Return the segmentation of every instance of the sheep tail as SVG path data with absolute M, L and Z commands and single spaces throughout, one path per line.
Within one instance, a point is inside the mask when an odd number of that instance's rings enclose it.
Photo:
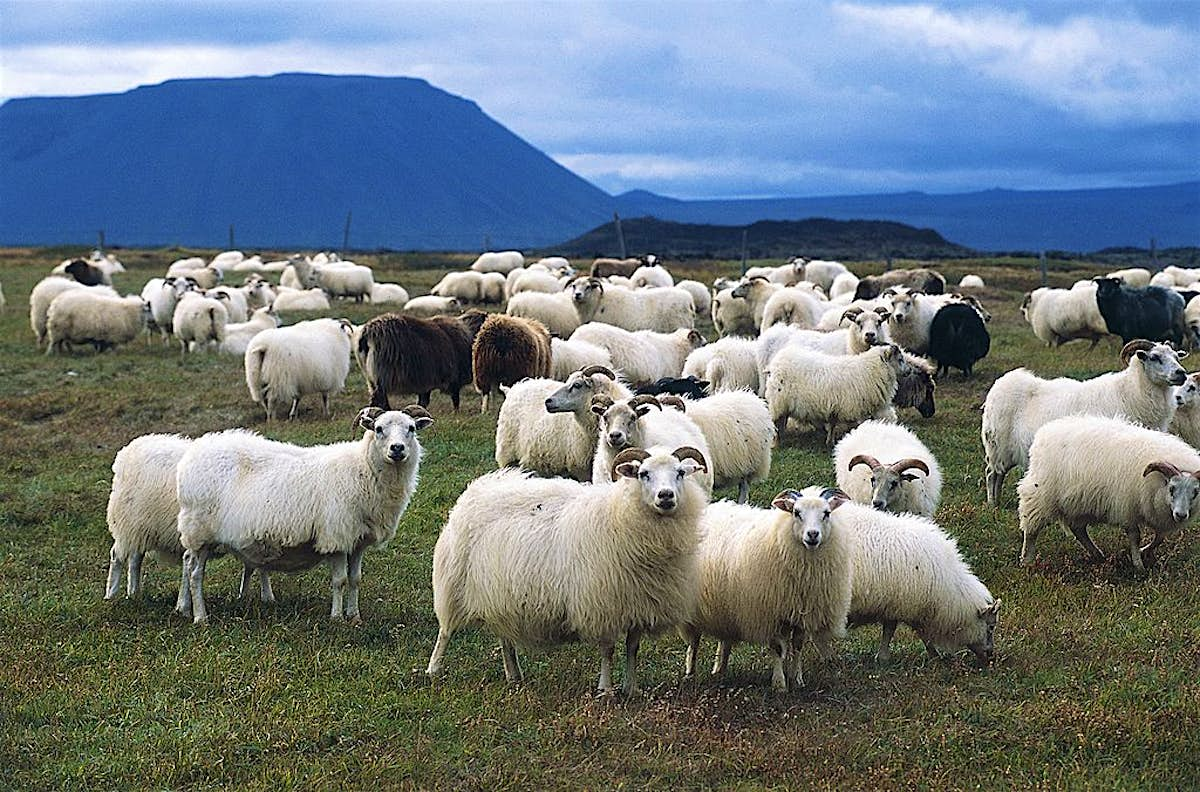
M 252 397 L 256 403 L 265 403 L 267 385 L 262 378 L 262 369 L 267 349 L 263 347 L 259 347 L 251 350 L 247 355 L 245 362 L 246 378 Z

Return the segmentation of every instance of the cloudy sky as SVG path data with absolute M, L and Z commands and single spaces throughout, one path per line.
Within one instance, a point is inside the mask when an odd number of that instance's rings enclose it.
M 264 75 L 284 71 L 413 76 L 478 103 L 489 115 L 585 178 L 613 193 L 639 188 L 679 197 L 797 196 L 905 191 L 949 192 L 997 187 L 1031 189 L 1160 184 L 1200 178 L 1200 0 L 1125 2 L 1021 0 L 1014 2 L 757 2 L 673 0 L 650 2 L 164 2 L 0 0 L 0 98 L 116 92 L 177 77 Z

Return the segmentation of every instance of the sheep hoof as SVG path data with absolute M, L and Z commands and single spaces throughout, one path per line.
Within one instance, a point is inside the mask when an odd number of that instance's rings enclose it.
M 363 620 L 359 614 L 355 614 L 347 619 L 348 624 L 353 627 L 359 627 L 363 624 Z

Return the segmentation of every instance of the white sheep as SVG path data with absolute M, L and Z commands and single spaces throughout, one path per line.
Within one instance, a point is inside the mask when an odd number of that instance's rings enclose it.
M 241 290 L 246 298 L 248 308 L 250 312 L 272 305 L 276 297 L 276 292 L 268 282 L 256 276 L 247 277 Z
M 1117 278 L 1123 281 L 1127 285 L 1133 287 L 1144 287 L 1150 285 L 1151 274 L 1149 270 L 1144 268 L 1129 268 L 1112 271 L 1108 273 L 1106 277 Z
M 654 266 L 643 266 L 637 269 L 630 277 L 631 287 L 636 288 L 655 288 L 670 287 L 675 285 L 674 279 L 666 268 L 660 265 Z
M 1186 329 L 1185 341 L 1192 349 L 1200 349 L 1200 299 L 1193 297 L 1185 304 L 1184 315 L 1184 321 Z
M 697 316 L 705 316 L 709 314 L 710 310 L 711 297 L 708 289 L 704 284 L 694 280 L 684 279 L 675 283 L 675 287 L 688 292 L 692 297 L 694 310 Z
M 1188 353 L 1177 352 L 1167 344 L 1136 340 L 1126 344 L 1121 353 L 1123 369 L 1082 381 L 1066 378 L 1045 380 L 1022 368 L 1010 371 L 995 381 L 984 401 L 981 431 L 985 455 L 987 495 L 989 504 L 998 504 L 1005 475 L 1014 467 L 1027 467 L 1029 448 L 1038 429 L 1052 420 L 1069 415 L 1121 416 L 1152 429 L 1166 431 L 1175 410 L 1173 387 L 1184 383 L 1187 375 L 1178 361 Z
M 932 521 L 914 514 L 894 514 L 851 502 L 833 512 L 834 529 L 852 532 L 858 540 L 853 575 L 853 591 L 849 620 L 851 625 L 882 623 L 882 637 L 875 656 L 880 663 L 890 659 L 890 644 L 898 623 L 908 624 L 918 635 L 931 655 L 968 648 L 982 661 L 990 662 L 994 653 L 994 636 L 1000 605 L 963 559 L 954 540 Z
M 646 330 L 631 332 L 616 326 L 599 322 L 590 322 L 580 326 L 571 334 L 571 340 L 594 344 L 608 350 L 615 367 L 627 381 L 637 384 L 648 384 L 664 377 L 677 377 L 681 372 L 687 356 L 694 350 L 704 345 L 705 341 L 698 331 L 685 328 L 669 333 L 662 333 Z
M 985 288 L 985 282 L 979 275 L 973 274 L 964 274 L 960 280 L 958 286 L 959 289 L 974 290 L 979 290 Z
M 498 305 L 504 303 L 506 299 L 506 280 L 503 274 L 494 272 L 484 273 L 480 283 L 480 302 L 486 304 L 494 304 Z
M 412 404 L 401 411 L 361 410 L 356 424 L 365 430 L 361 440 L 305 448 L 270 440 L 240 429 L 201 436 L 185 453 L 178 466 L 179 533 L 190 590 L 190 606 L 195 624 L 207 622 L 202 583 L 208 558 L 218 548 L 238 556 L 246 565 L 269 570 L 294 571 L 325 562 L 331 569 L 331 618 L 359 621 L 358 593 L 363 551 L 391 540 L 416 487 L 422 451 L 416 432 L 434 422 L 424 409 Z
M 579 340 L 569 340 L 558 338 L 551 338 L 551 379 L 561 381 L 565 380 L 572 372 L 594 365 L 610 369 L 613 368 L 612 357 L 608 350 L 595 344 Z
M 601 395 L 613 400 L 629 398 L 632 392 L 610 369 L 596 364 L 570 374 L 564 382 L 546 379 L 532 379 L 518 382 L 508 390 L 497 420 L 494 458 L 498 467 L 515 465 L 546 476 L 564 475 L 581 481 L 590 481 L 597 442 L 597 416 L 591 412 L 592 396 Z
M 209 290 L 206 294 L 209 297 L 221 300 L 226 306 L 228 322 L 233 323 L 242 323 L 249 319 L 250 309 L 248 296 L 243 289 L 229 286 L 219 286 Z
M 519 271 L 513 270 L 518 273 L 516 277 L 512 279 L 508 292 L 509 297 L 525 292 L 539 292 L 549 294 L 554 294 L 564 291 L 558 277 L 547 270 L 529 268 Z
M 599 303 L 590 321 L 609 323 L 630 331 L 649 330 L 667 333 L 683 328 L 691 329 L 696 321 L 692 296 L 686 291 L 672 286 L 649 289 L 628 289 L 602 285 Z
M 814 328 L 828 306 L 828 302 L 817 297 L 807 290 L 795 287 L 787 287 L 774 292 L 769 296 L 764 306 L 760 326 L 760 332 L 764 332 L 775 324 L 786 324 L 804 328 Z
M 675 407 L 683 409 L 702 431 L 710 453 L 709 459 L 715 486 L 738 485 L 738 503 L 745 503 L 748 498 L 750 483 L 764 479 L 770 474 L 771 450 L 775 442 L 776 429 L 767 406 L 763 399 L 748 390 L 722 391 L 699 400 L 673 399 Z M 660 397 L 660 402 L 666 404 L 669 397 Z
M 697 594 L 695 610 L 679 630 L 688 644 L 684 675 L 693 677 L 701 635 L 712 635 L 720 641 L 712 674 L 723 674 L 732 647 L 741 640 L 766 646 L 773 654 L 772 687 L 776 690 L 798 689 L 803 683 L 799 650 L 807 636 L 827 655 L 833 638 L 844 636 L 851 601 L 853 568 L 856 554 L 854 534 L 835 529 L 830 515 L 847 501 L 832 489 L 815 497 L 787 489 L 773 498 L 771 510 L 722 501 L 708 505 L 701 517 L 696 580 Z
M 97 286 L 63 291 L 50 302 L 47 314 L 47 354 L 65 352 L 68 347 L 75 344 L 90 343 L 99 352 L 134 340 L 146 326 L 150 319 L 149 306 L 138 296 L 119 297 L 99 292 Z
M 460 303 L 472 303 L 481 301 L 483 278 L 482 273 L 472 270 L 462 272 L 447 272 L 431 290 L 430 294 L 439 297 L 456 297 Z
M 182 355 L 195 350 L 198 345 L 203 348 L 214 342 L 218 346 L 225 340 L 225 330 L 228 323 L 228 312 L 224 301 L 201 292 L 189 291 L 182 295 L 176 305 L 172 320 L 173 333 L 180 342 Z
M 896 392 L 903 359 L 899 348 L 891 344 L 872 348 L 859 354 L 834 356 L 798 347 L 785 347 L 771 360 L 765 372 L 765 397 L 776 425 L 778 441 L 781 445 L 788 418 L 826 428 L 826 444 L 832 447 L 839 424 L 856 424 L 890 407 Z
M 277 312 L 330 310 L 331 305 L 325 292 L 318 287 L 300 290 L 287 288 L 280 286 L 273 302 L 273 306 Z
M 1176 532 L 1190 520 L 1200 489 L 1200 452 L 1176 436 L 1132 424 L 1124 420 L 1093 415 L 1076 415 L 1049 421 L 1038 430 L 1029 451 L 1028 469 L 1018 485 L 1020 523 L 1023 535 L 1021 563 L 1033 564 L 1035 540 L 1045 526 L 1056 521 L 1063 523 L 1097 562 L 1105 557 L 1088 536 L 1088 526 L 1102 522 L 1122 528 L 1126 532 L 1131 562 L 1140 571 L 1166 536 Z M 1143 527 L 1155 533 L 1152 541 L 1143 547 L 1140 541 Z
M 335 264 L 327 264 L 318 268 L 318 284 L 331 298 L 353 298 L 355 302 L 361 302 L 370 297 L 374 283 L 373 271 L 369 267 L 346 261 L 340 261 Z
M 218 351 L 224 354 L 229 354 L 243 357 L 250 342 L 257 334 L 265 330 L 278 327 L 279 319 L 271 306 L 256 309 L 249 320 L 243 323 L 230 323 L 225 326 L 224 340 L 219 343 Z
M 329 396 L 343 390 L 350 363 L 350 339 L 354 329 L 347 320 L 326 318 L 300 322 L 292 326 L 263 330 L 253 337 L 246 349 L 244 357 L 245 378 L 252 399 L 263 406 L 268 421 L 273 420 L 278 406 L 289 405 L 289 420 L 296 418 L 300 397 L 315 392 L 321 395 L 324 416 L 329 417 Z
M 816 323 L 814 329 L 827 332 L 836 330 L 842 327 L 843 318 L 847 310 L 854 309 L 869 311 L 875 311 L 881 308 L 885 310 L 890 314 L 890 306 L 885 298 L 876 298 L 867 300 L 851 300 L 845 303 L 837 302 L 831 302 L 824 306 L 822 314 Z
M 848 295 L 852 298 L 858 286 L 859 277 L 850 272 L 844 272 L 835 277 L 828 291 L 829 296 L 831 301 Z
M 480 254 L 470 268 L 477 272 L 497 272 L 505 274 L 514 269 L 524 266 L 524 257 L 519 251 L 503 251 L 495 252 L 489 251 Z
M 709 445 L 699 425 L 683 411 L 663 407 L 655 397 L 640 395 L 616 401 L 600 396 L 593 396 L 591 410 L 598 418 L 596 450 L 592 465 L 592 482 L 598 484 L 610 480 L 615 458 L 624 449 L 634 447 L 685 445 L 698 449 L 710 463 L 702 473 L 698 481 L 711 496 L 714 481 Z
M 537 292 L 524 292 L 514 295 L 509 301 L 505 312 L 511 315 L 537 320 L 543 323 L 553 335 L 562 338 L 568 337 L 582 324 L 592 320 L 600 306 L 604 293 L 604 286 L 600 280 L 592 278 L 579 278 L 572 282 L 569 287 L 555 294 L 548 294 Z
M 410 298 L 408 291 L 398 284 L 374 282 L 370 298 L 370 302 L 374 304 L 397 304 L 402 305 L 408 302 Z
M 46 343 L 47 318 L 51 302 L 59 295 L 67 290 L 91 289 L 93 294 L 101 294 L 113 297 L 119 296 L 114 290 L 106 286 L 87 287 L 71 278 L 52 276 L 41 279 L 33 288 L 29 298 L 31 329 L 34 333 L 39 347 Z
M 433 295 L 425 295 L 412 298 L 404 305 L 402 311 L 407 315 L 423 318 L 457 313 L 461 311 L 463 306 L 459 299 L 455 297 L 441 297 Z
M 788 286 L 794 285 L 803 278 L 804 259 L 795 256 L 785 264 L 777 266 L 759 266 L 747 268 L 743 276 L 744 279 L 760 278 L 772 283 Z
M 1055 289 L 1041 287 L 1026 295 L 1021 307 L 1022 314 L 1032 328 L 1035 335 L 1049 346 L 1057 346 L 1074 339 L 1090 339 L 1092 349 L 1109 330 L 1100 313 L 1096 299 L 1096 285 L 1094 281 L 1086 281 L 1083 285 L 1070 289 Z
M 1181 438 L 1194 447 L 1200 448 L 1200 373 L 1189 374 L 1184 384 L 1176 388 L 1174 396 L 1176 408 L 1169 427 L 1170 432 Z
M 185 257 L 174 261 L 169 266 L 166 275 L 170 277 L 187 276 L 191 271 L 205 268 L 208 264 L 203 258 L 197 257 Z
M 803 263 L 802 279 L 821 286 L 826 294 L 830 294 L 833 284 L 837 277 L 850 272 L 841 262 L 822 260 L 810 260 Z M 803 261 L 801 258 L 796 261 Z
M 771 296 L 785 288 L 783 284 L 771 282 L 762 277 L 751 277 L 746 279 L 732 290 L 731 295 L 734 299 L 741 299 L 746 301 L 753 318 L 753 323 L 756 329 L 761 329 L 766 305 Z
M 757 346 L 756 340 L 739 336 L 727 336 L 690 352 L 682 369 L 682 377 L 692 376 L 710 383 L 710 393 L 743 389 L 758 393 L 760 382 L 755 354 Z
M 173 331 L 173 317 L 175 308 L 180 296 L 192 288 L 192 284 L 184 278 L 170 277 L 166 278 L 150 278 L 140 292 L 142 298 L 150 307 L 152 326 L 159 331 L 164 345 L 168 343 L 169 337 Z
M 1189 287 L 1200 281 L 1200 268 L 1184 267 L 1178 267 L 1173 265 L 1169 265 L 1163 268 L 1162 273 L 1171 278 L 1173 286 Z
M 861 310 L 855 306 L 842 311 L 841 329 L 828 332 L 807 330 L 786 324 L 787 331 L 776 331 L 771 327 L 760 336 L 760 348 L 767 353 L 778 340 L 783 340 L 783 346 L 798 346 L 834 355 L 857 354 L 877 345 L 888 342 L 889 335 L 886 323 L 888 315 L 887 310 L 881 307 L 871 310 Z M 763 362 L 764 367 L 769 364 L 770 358 L 766 357 Z
M 612 657 L 615 643 L 625 635 L 626 655 L 624 690 L 628 696 L 637 693 L 637 655 L 642 635 L 660 633 L 682 622 L 692 610 L 695 594 L 697 524 L 708 499 L 693 475 L 706 469 L 703 456 L 695 448 L 626 449 L 614 462 L 611 483 L 588 484 L 558 479 L 532 479 L 518 471 L 501 471 L 485 475 L 470 484 L 453 507 L 434 549 L 432 584 L 439 632 L 426 672 L 438 676 L 450 637 L 459 629 L 476 623 L 499 636 L 506 677 L 510 682 L 522 679 L 515 647 L 542 647 L 575 640 L 597 645 L 601 654 L 600 691 L 612 692 Z
M 235 250 L 228 250 L 217 254 L 209 263 L 209 265 L 223 272 L 228 269 L 232 269 L 238 264 L 245 260 L 245 255 L 241 251 Z
M 877 509 L 894 512 L 910 512 L 932 519 L 940 501 L 942 476 L 936 457 L 910 430 L 898 424 L 870 420 L 862 423 L 843 437 L 834 448 L 833 459 L 837 485 L 856 502 L 870 505 Z M 909 471 L 920 471 L 921 475 Z
M 737 335 L 753 336 L 758 334 L 759 326 L 754 320 L 752 306 L 745 299 L 732 297 L 737 284 L 733 284 L 714 290 L 710 305 L 711 318 L 715 328 L 720 336 Z

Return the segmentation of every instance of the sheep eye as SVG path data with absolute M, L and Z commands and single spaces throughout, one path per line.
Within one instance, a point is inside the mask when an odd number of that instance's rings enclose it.
M 898 482 L 895 481 L 891 482 L 890 487 L 892 489 L 896 489 L 898 485 Z
M 643 471 L 639 473 L 639 477 L 643 480 L 647 480 L 649 479 L 649 475 L 647 471 Z
M 415 425 L 408 428 L 408 434 L 413 434 L 415 431 Z
M 682 479 L 684 477 L 684 473 L 681 469 L 680 471 L 677 471 L 677 477 L 678 479 Z
M 1150 356 L 1151 361 L 1155 362 L 1159 362 L 1160 361 L 1160 357 L 1158 354 L 1154 354 Z
M 374 432 L 378 435 L 382 435 L 382 428 L 380 427 L 375 427 Z

